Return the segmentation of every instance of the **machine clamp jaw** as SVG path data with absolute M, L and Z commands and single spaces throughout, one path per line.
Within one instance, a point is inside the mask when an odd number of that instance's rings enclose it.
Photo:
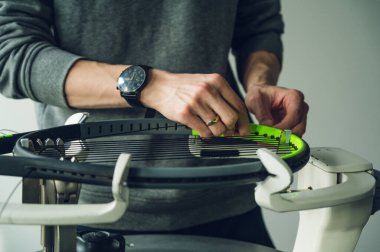
M 367 222 L 371 213 L 376 182 L 373 173 L 372 163 L 350 152 L 337 148 L 311 148 L 311 157 L 307 165 L 298 172 L 298 190 L 289 189 L 292 183 L 292 174 L 286 163 L 273 153 L 264 149 L 258 150 L 258 155 L 261 161 L 271 175 L 257 185 L 255 195 L 257 203 L 262 207 L 279 212 L 300 211 L 300 219 L 297 236 L 293 252 L 309 251 L 313 252 L 332 251 L 353 251 L 363 228 Z
M 113 201 L 103 204 L 79 204 L 81 205 L 63 204 L 55 205 L 51 204 L 47 205 L 35 204 L 9 204 L 5 207 L 0 219 L 0 224 L 23 224 L 46 225 L 68 225 L 108 223 L 115 222 L 123 215 L 127 208 L 128 204 L 128 187 L 126 187 L 125 182 L 127 180 L 130 158 L 130 154 L 120 154 L 114 172 L 112 187 Z

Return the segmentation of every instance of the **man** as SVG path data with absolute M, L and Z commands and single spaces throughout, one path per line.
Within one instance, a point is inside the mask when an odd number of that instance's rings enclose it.
M 301 92 L 275 86 L 281 68 L 282 46 L 280 38 L 283 28 L 279 4 L 277 0 L 235 1 L 173 1 L 165 0 L 113 1 L 99 0 L 95 1 L 15 0 L 0 2 L 0 90 L 6 96 L 16 98 L 29 98 L 35 100 L 39 125 L 42 128 L 63 124 L 66 118 L 78 109 L 91 110 L 91 120 L 123 118 L 142 118 L 146 108 L 154 109 L 167 118 L 184 124 L 200 132 L 202 136 L 229 134 L 248 134 L 248 119 L 247 110 L 255 114 L 260 123 L 282 128 L 287 128 L 300 135 L 305 132 L 308 107 Z M 272 245 L 264 227 L 259 210 L 255 206 L 250 185 L 235 188 L 226 188 L 217 192 L 209 190 L 131 190 L 130 206 L 125 216 L 118 222 L 104 227 L 130 232 L 163 232 L 211 235 Z M 244 101 L 237 95 L 236 86 L 228 62 L 228 54 L 231 47 L 236 57 L 239 76 L 246 90 Z M 82 189 L 82 202 L 105 201 L 109 200 L 109 191 L 101 188 L 88 186 Z M 138 79 L 139 74 L 145 77 L 134 95 L 123 89 Z M 118 77 L 122 77 L 117 90 L 116 85 Z

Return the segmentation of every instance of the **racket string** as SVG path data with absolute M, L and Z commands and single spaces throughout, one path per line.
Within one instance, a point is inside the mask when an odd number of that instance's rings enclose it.
M 46 150 L 50 148 L 55 148 L 61 153 L 68 157 L 74 156 L 79 159 L 86 159 L 86 162 L 96 163 L 101 162 L 115 161 L 121 152 L 132 153 L 132 161 L 187 159 L 212 158 L 220 157 L 225 158 L 234 158 L 238 157 L 249 158 L 256 158 L 256 151 L 260 148 L 266 147 L 279 155 L 286 155 L 294 151 L 294 147 L 290 144 L 279 144 L 279 139 L 255 135 L 251 135 L 243 138 L 233 137 L 227 137 L 219 138 L 217 137 L 204 139 L 184 137 L 157 139 L 137 139 L 121 140 L 117 141 L 113 140 L 98 140 L 86 142 L 81 142 L 75 141 L 66 143 L 65 146 L 40 146 L 39 152 L 48 157 L 54 157 L 55 155 Z

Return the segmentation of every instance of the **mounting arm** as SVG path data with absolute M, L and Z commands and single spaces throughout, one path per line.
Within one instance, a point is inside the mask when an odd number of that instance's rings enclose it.
M 350 152 L 337 148 L 311 148 L 311 158 L 306 166 L 298 172 L 298 191 L 289 190 L 292 175 L 284 162 L 278 157 L 266 150 L 259 150 L 258 154 L 264 165 L 272 175 L 256 187 L 256 200 L 260 206 L 280 212 L 300 210 L 300 218 L 296 240 L 293 251 L 296 252 L 353 251 L 359 239 L 362 230 L 369 218 L 372 209 L 375 180 L 371 163 L 364 159 Z
M 103 204 L 91 204 L 69 205 L 55 205 L 25 204 L 14 204 L 14 203 L 6 205 L 0 217 L 0 224 L 17 224 L 48 225 L 76 225 L 106 223 L 111 223 L 116 221 L 123 215 L 127 208 L 128 204 L 128 190 L 125 184 L 124 184 L 127 179 L 130 160 L 130 155 L 122 153 L 119 157 L 115 167 L 112 183 L 112 192 L 114 200 L 111 202 Z M 3 209 L 4 203 L 0 204 L 0 209 Z
M 302 191 L 287 191 L 292 183 L 292 172 L 284 161 L 272 152 L 265 149 L 259 149 L 257 153 L 261 161 L 271 175 L 257 186 L 255 194 L 257 203 L 262 207 L 279 212 L 295 211 L 328 207 L 344 204 L 373 196 L 374 187 L 376 182 L 374 177 L 370 174 L 366 172 L 341 173 L 342 179 L 341 183 L 331 186 L 314 190 L 306 189 Z M 311 164 L 316 161 L 314 157 L 311 157 Z

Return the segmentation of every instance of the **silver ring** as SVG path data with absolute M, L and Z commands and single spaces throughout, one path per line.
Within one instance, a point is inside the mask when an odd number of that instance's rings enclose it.
M 219 122 L 220 118 L 217 114 L 216 117 L 214 119 L 207 122 L 207 126 L 211 126 L 214 125 Z

